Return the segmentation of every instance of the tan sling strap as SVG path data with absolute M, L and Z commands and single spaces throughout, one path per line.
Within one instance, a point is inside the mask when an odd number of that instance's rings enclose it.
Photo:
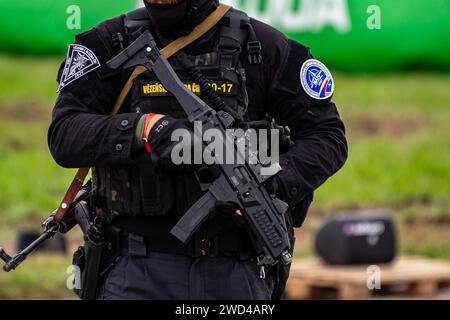
M 195 27 L 189 35 L 181 37 L 172 42 L 161 50 L 161 54 L 167 58 L 169 58 L 198 39 L 203 35 L 214 27 L 225 15 L 232 7 L 225 5 L 219 5 L 219 7 L 199 25 Z M 69 209 L 81 188 L 91 168 L 80 168 L 75 176 L 54 216 L 54 223 L 60 223 L 63 219 L 68 209 Z M 136 77 L 146 71 L 146 68 L 142 66 L 137 66 L 134 70 L 124 86 L 117 100 L 111 113 L 111 115 L 116 115 L 122 106 L 132 87 Z

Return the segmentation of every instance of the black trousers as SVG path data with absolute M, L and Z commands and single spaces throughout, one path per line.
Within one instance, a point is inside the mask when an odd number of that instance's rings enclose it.
M 115 265 L 107 274 L 100 285 L 97 298 L 101 300 L 271 300 L 274 284 L 268 273 L 265 279 L 261 279 L 260 270 L 252 260 L 241 261 L 239 258 L 222 256 L 193 258 L 186 256 L 163 253 L 131 251 L 123 252 Z

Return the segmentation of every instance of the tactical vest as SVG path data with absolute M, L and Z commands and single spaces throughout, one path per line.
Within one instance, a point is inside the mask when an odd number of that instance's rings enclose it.
M 262 63 L 261 45 L 256 38 L 248 17 L 245 13 L 232 9 L 219 24 L 212 39 L 216 42 L 209 51 L 193 56 L 182 53 L 169 60 L 174 69 L 186 87 L 216 110 L 226 108 L 233 109 L 235 117 L 247 120 L 248 98 L 246 90 L 246 76 L 240 60 L 246 58 L 252 64 Z M 93 173 L 94 207 L 97 214 L 111 221 L 118 215 L 145 216 L 158 216 L 168 214 L 183 215 L 203 194 L 193 172 L 162 172 L 156 168 L 146 150 L 139 150 L 133 156 L 134 160 L 132 164 L 120 167 L 94 168 Z M 185 118 L 186 116 L 178 103 L 172 95 L 166 91 L 152 72 L 147 71 L 136 78 L 132 89 L 120 113 L 154 113 L 170 115 L 176 118 Z M 146 9 L 139 9 L 126 15 L 124 21 L 125 33 L 113 35 L 114 47 L 122 49 L 140 35 L 143 28 L 150 28 L 151 24 Z

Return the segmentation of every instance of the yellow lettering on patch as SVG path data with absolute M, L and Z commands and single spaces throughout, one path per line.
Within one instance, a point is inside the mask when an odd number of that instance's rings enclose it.
M 233 93 L 234 85 L 235 84 L 224 83 L 220 83 L 215 82 L 208 84 L 217 92 L 223 93 L 225 94 L 229 94 Z
M 160 93 L 167 93 L 167 91 L 162 84 L 158 84 L 158 87 L 157 92 Z
M 198 93 L 199 94 L 201 93 L 201 89 L 199 84 L 193 83 L 192 86 L 192 90 L 190 90 L 194 93 Z
M 150 89 L 151 91 L 151 85 L 149 84 L 145 85 L 143 87 L 143 93 L 145 94 L 149 94 L 151 93 Z
M 151 83 L 149 84 L 145 84 L 142 86 L 143 94 L 146 95 L 157 95 L 168 94 L 168 92 L 161 83 Z M 213 88 L 214 92 L 215 91 L 222 94 L 233 94 L 235 90 L 235 86 L 234 84 L 219 82 L 212 82 L 208 84 Z M 183 83 L 186 88 L 193 93 L 199 95 L 202 93 L 201 86 L 197 83 Z

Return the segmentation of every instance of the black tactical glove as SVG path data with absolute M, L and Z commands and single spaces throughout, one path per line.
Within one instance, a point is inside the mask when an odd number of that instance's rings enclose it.
M 246 229 L 245 222 L 243 218 L 242 213 L 237 205 L 231 202 L 217 201 L 214 207 L 210 209 L 210 213 L 208 219 L 208 224 L 209 236 L 213 237 L 218 236 L 223 232 L 229 231 L 229 230 L 237 227 L 241 229 Z
M 153 123 L 151 116 L 147 116 L 149 119 L 144 126 L 142 139 L 156 166 L 160 169 L 170 171 L 179 171 L 184 172 L 195 171 L 194 158 L 194 143 L 201 143 L 201 141 L 197 142 L 194 136 L 191 123 L 186 119 L 176 119 L 170 116 L 159 116 L 157 121 Z M 179 141 L 172 141 L 172 134 L 178 129 L 184 137 Z M 187 158 L 183 157 L 183 151 L 191 151 Z M 176 155 L 177 160 L 172 154 Z
M 314 193 L 312 192 L 308 193 L 305 195 L 299 190 L 295 187 L 289 187 L 289 182 L 282 180 L 287 178 L 288 174 L 277 174 L 266 181 L 265 185 L 268 192 L 272 195 L 287 203 L 289 206 L 289 211 L 291 215 L 293 227 L 301 227 L 304 222 L 314 197 Z M 298 190 L 295 192 L 293 191 Z
M 281 182 L 278 176 L 276 175 L 275 175 L 265 182 L 265 186 L 270 195 L 280 198 L 282 197 L 281 192 Z

